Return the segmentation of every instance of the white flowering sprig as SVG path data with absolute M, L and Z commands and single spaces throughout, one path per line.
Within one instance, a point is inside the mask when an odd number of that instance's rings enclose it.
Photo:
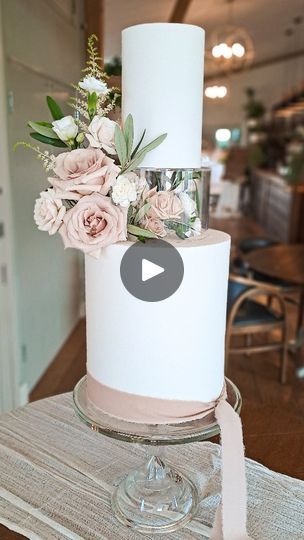
M 36 154 L 37 159 L 41 161 L 44 168 L 47 172 L 48 172 L 54 169 L 56 161 L 56 156 L 48 151 L 46 150 L 42 152 L 38 146 L 31 145 L 31 144 L 24 141 L 19 141 L 14 145 L 14 149 L 15 151 L 17 147 L 22 146 L 26 148 L 28 148 L 35 152 Z
M 74 108 L 78 114 L 84 117 L 85 119 L 90 120 L 97 114 L 101 116 L 107 115 L 119 102 L 121 91 L 117 88 L 108 88 L 107 84 L 108 76 L 100 67 L 102 59 L 99 55 L 96 45 L 98 38 L 94 34 L 89 37 L 87 50 L 88 56 L 86 67 L 82 70 L 84 74 L 83 78 L 78 84 L 73 86 L 77 93 L 75 97 L 70 97 L 70 106 Z

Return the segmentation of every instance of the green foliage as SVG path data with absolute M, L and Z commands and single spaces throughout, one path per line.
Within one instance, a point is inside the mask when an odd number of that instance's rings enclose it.
M 128 115 L 123 130 L 117 125 L 115 129 L 115 147 L 122 169 L 122 173 L 131 171 L 137 168 L 144 158 L 147 153 L 161 144 L 168 134 L 161 135 L 142 148 L 139 149 L 145 134 L 145 130 L 142 136 L 134 151 L 133 150 L 134 130 L 133 119 L 131 115 Z
M 135 224 L 139 223 L 143 218 L 150 208 L 151 207 L 151 203 L 148 202 L 141 207 L 136 214 L 134 221 Z
M 124 134 L 122 130 L 119 125 L 116 125 L 114 138 L 116 151 L 122 168 L 123 169 L 125 168 L 127 161 L 127 145 Z
M 132 151 L 134 138 L 134 128 L 133 119 L 132 115 L 129 114 L 126 119 L 123 130 L 123 134 L 126 142 L 127 158 L 130 159 Z
M 67 146 L 64 142 L 59 139 L 54 139 L 35 132 L 31 132 L 30 135 L 32 138 L 40 142 L 56 147 L 67 148 Z
M 52 128 L 48 127 L 48 124 L 45 122 L 36 122 L 28 121 L 28 126 L 34 130 L 36 132 L 46 137 L 53 139 L 59 139 L 59 138 Z
M 88 111 L 90 119 L 91 119 L 95 116 L 97 104 L 98 97 L 96 93 L 97 92 L 92 92 L 92 93 L 88 95 Z
M 120 58 L 116 56 L 106 63 L 104 67 L 105 71 L 108 76 L 120 76 L 122 72 L 122 69 L 121 58 Z
M 248 100 L 244 107 L 245 112 L 248 119 L 252 118 L 256 119 L 260 119 L 264 116 L 265 112 L 265 107 L 263 103 L 262 102 L 255 99 L 255 90 L 252 88 L 246 88 L 245 92 L 247 96 Z
M 171 220 L 165 220 L 164 223 L 167 228 L 175 231 L 176 235 L 180 238 L 183 239 L 189 238 L 188 237 L 187 233 L 191 232 L 191 226 L 188 224 Z
M 286 177 L 286 178 L 288 182 L 289 183 L 294 185 L 300 182 L 304 179 L 304 147 L 303 150 L 299 153 L 294 155 L 291 160 L 289 164 L 290 171 L 289 172 Z
M 127 229 L 129 233 L 135 236 L 142 238 L 157 238 L 157 235 L 150 231 L 131 224 L 128 224 Z
M 60 107 L 57 103 L 51 96 L 47 96 L 46 98 L 48 107 L 52 116 L 53 120 L 59 120 L 64 117 L 64 115 Z

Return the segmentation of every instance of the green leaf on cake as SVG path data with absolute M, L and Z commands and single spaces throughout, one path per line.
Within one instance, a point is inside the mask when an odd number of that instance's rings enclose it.
M 143 160 L 147 153 L 152 150 L 156 148 L 158 146 L 164 141 L 167 136 L 167 134 L 162 134 L 154 140 L 147 145 L 141 149 L 134 155 L 134 151 L 133 153 L 134 157 L 127 165 L 123 170 L 123 172 L 128 172 L 133 170 L 137 168 Z
M 29 120 L 28 125 L 30 127 L 36 132 L 46 137 L 48 137 L 54 139 L 60 139 L 57 135 L 53 130 L 53 129 L 45 125 L 47 123 L 43 122 L 34 122 L 30 121 Z
M 157 235 L 150 231 L 139 227 L 134 225 L 128 224 L 127 229 L 130 234 L 144 238 L 157 238 Z
M 47 99 L 47 104 L 53 119 L 54 120 L 59 120 L 64 117 L 64 115 L 60 107 L 56 102 L 51 96 L 47 96 L 46 101 Z
M 127 147 L 124 135 L 119 125 L 116 125 L 115 130 L 114 138 L 116 151 L 121 165 L 123 168 L 126 164 L 127 158 Z
M 132 150 L 134 138 L 134 129 L 133 118 L 131 114 L 129 114 L 126 119 L 125 123 L 124 124 L 123 132 L 126 144 L 127 155 L 128 161 L 131 157 Z
M 141 145 L 145 135 L 146 131 L 147 130 L 144 130 L 140 139 L 134 150 L 131 155 L 131 159 L 133 159 L 135 156 Z
M 45 144 L 51 145 L 57 147 L 66 148 L 67 146 L 64 142 L 59 139 L 56 139 L 44 136 L 39 133 L 35 132 L 31 132 L 30 135 L 32 138 L 36 140 Z
M 134 222 L 136 224 L 140 222 L 143 218 L 150 208 L 151 207 L 151 203 L 147 202 L 149 203 L 144 204 L 138 211 L 135 217 Z

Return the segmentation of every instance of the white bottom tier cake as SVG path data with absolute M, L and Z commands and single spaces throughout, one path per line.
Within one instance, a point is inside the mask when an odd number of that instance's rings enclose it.
M 87 389 L 89 401 L 108 414 L 134 422 L 155 423 L 181 422 L 200 416 L 205 404 L 218 398 L 222 390 L 224 382 L 224 350 L 230 243 L 230 237 L 223 232 L 208 230 L 201 238 L 190 240 L 172 242 L 182 257 L 184 265 L 184 278 L 179 288 L 171 297 L 159 302 L 144 302 L 134 297 L 125 289 L 120 276 L 120 265 L 123 255 L 132 243 L 128 242 L 114 244 L 104 249 L 98 261 L 86 255 L 87 376 Z

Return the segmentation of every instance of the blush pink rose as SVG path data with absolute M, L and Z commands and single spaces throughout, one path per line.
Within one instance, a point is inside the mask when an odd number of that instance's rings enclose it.
M 165 237 L 167 233 L 164 224 L 160 219 L 151 217 L 145 217 L 141 223 L 142 226 L 146 229 L 157 235 L 159 237 Z
M 65 248 L 69 247 L 78 249 L 99 259 L 102 248 L 117 242 L 126 240 L 127 214 L 126 209 L 113 204 L 110 197 L 107 197 L 98 193 L 94 193 L 90 195 L 82 197 L 72 209 L 66 212 L 59 232 L 62 237 Z
M 82 195 L 90 194 L 94 192 L 98 192 L 103 195 L 107 195 L 110 189 L 120 172 L 120 168 L 114 164 L 113 160 L 105 155 L 100 149 L 88 148 L 84 149 L 78 149 L 62 153 L 57 156 L 54 171 L 59 178 L 49 178 L 49 182 L 59 191 L 64 192 L 76 192 Z
M 151 204 L 151 206 L 147 213 L 147 217 L 154 218 L 163 219 L 178 219 L 183 212 L 183 208 L 182 204 L 180 200 L 173 192 L 169 191 L 157 191 L 156 187 L 148 191 L 145 195 L 145 200 Z

